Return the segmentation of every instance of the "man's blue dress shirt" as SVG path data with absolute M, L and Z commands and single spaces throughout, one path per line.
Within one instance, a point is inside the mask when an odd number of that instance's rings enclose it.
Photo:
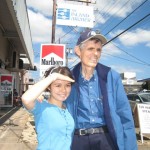
M 98 84 L 98 78 L 96 70 L 95 69 L 93 76 L 88 80 L 84 79 L 84 78 L 82 75 L 80 70 L 79 85 L 80 95 L 77 113 L 77 128 L 88 128 L 99 127 L 105 125 L 104 115 L 103 111 L 102 98 L 103 98 L 100 92 L 100 88 Z

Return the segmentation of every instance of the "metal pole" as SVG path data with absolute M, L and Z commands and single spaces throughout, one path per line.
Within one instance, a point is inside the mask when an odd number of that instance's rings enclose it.
M 66 65 L 68 68 L 68 50 L 66 53 Z
M 53 0 L 53 10 L 52 23 L 52 34 L 51 43 L 54 43 L 55 41 L 55 32 L 56 18 L 56 0 Z

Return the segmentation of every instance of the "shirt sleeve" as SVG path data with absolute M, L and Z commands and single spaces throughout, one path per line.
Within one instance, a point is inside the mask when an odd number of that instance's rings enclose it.
M 42 103 L 37 100 L 35 101 L 35 105 L 33 109 L 29 110 L 28 111 L 34 115 L 36 115 L 40 113 Z

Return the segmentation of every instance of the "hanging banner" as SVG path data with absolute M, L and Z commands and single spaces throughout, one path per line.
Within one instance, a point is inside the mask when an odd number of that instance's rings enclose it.
M 61 25 L 73 26 L 86 27 L 93 28 L 94 24 L 94 13 L 93 8 L 92 6 L 76 5 L 63 3 L 59 3 L 57 4 L 56 19 L 56 24 Z
M 52 66 L 65 66 L 66 64 L 66 60 L 65 45 L 63 44 L 41 44 L 41 48 L 40 61 L 40 74 L 41 78 L 43 76 L 45 71 Z
M 5 107 L 10 106 L 14 105 L 13 104 L 12 96 L 13 92 L 13 79 L 14 81 L 13 75 L 7 74 L 1 74 L 0 77 L 0 105 Z

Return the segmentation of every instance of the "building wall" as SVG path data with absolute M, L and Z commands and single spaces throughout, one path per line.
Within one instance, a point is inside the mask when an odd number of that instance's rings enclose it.
M 7 39 L 2 37 L 2 32 L 0 29 L 0 58 L 4 63 L 5 61 L 5 60 L 8 54 L 9 44 Z
M 28 16 L 27 11 L 26 0 L 3 0 L 1 1 L 0 2 L 0 51 L 0 74 L 13 74 L 14 79 L 13 88 L 16 89 L 19 94 L 21 94 L 24 89 L 23 84 L 23 76 L 26 68 L 23 68 L 23 63 L 21 60 L 22 56 L 26 56 L 29 62 L 29 66 L 32 70 L 34 67 L 34 59 L 33 61 L 34 56 L 34 52 L 32 46 L 31 32 L 30 29 Z M 0 92 L 4 94 L 4 95 L 6 99 L 6 93 L 8 93 L 9 89 L 4 87 L 3 90 L 4 91 L 0 90 Z M 6 83 L 12 82 L 10 81 L 6 77 Z M 20 65 L 19 64 L 19 59 L 20 61 Z M 0 105 L 0 107 L 4 107 L 2 106 Z M 21 65 L 22 67 L 19 67 Z
M 0 58 L 1 62 L 0 69 L 0 74 L 13 74 L 14 76 L 14 80 L 13 89 L 15 88 L 19 93 L 19 87 L 20 89 L 19 85 L 20 81 L 19 75 L 19 72 L 15 72 L 8 70 L 10 69 L 7 69 L 12 67 L 12 54 L 14 50 L 14 49 L 11 44 L 11 43 L 7 38 L 3 37 L 2 30 L 0 30 Z M 0 91 L 0 103 L 1 107 L 3 104 L 4 108 L 5 106 L 7 107 L 7 105 L 4 104 L 6 103 L 2 101 L 4 101 L 3 95 Z M 15 66 L 17 69 L 17 59 L 15 60 L 16 62 L 16 66 Z M 8 62 L 10 63 L 6 63 L 6 60 L 10 61 Z

